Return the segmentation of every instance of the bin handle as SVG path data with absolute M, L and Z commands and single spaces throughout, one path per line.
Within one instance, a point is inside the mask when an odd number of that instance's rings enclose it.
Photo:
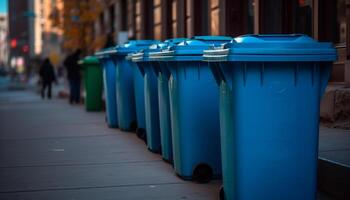
M 102 52 L 95 52 L 95 56 L 103 56 L 104 53 Z
M 221 49 L 214 49 L 204 50 L 203 53 L 207 55 L 228 55 L 229 53 L 229 49 L 223 49 L 219 48 Z
M 202 57 L 203 59 L 203 61 L 213 62 L 222 61 L 226 61 L 229 53 L 229 49 L 223 49 L 219 48 L 221 49 L 216 49 L 204 50 L 203 53 L 204 53 Z
M 117 53 L 117 50 L 115 49 L 110 49 L 112 50 L 107 50 L 100 53 L 106 54 L 110 54 Z
M 135 53 L 131 55 L 131 60 L 133 61 L 137 61 L 142 60 L 142 59 L 144 55 L 144 53 L 140 52 L 139 53 Z

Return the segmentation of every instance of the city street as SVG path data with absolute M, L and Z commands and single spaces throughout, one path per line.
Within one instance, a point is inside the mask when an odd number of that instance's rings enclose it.
M 120 199 L 173 200 L 350 200 L 350 0 L 204 0 L 86 0 L 82 1 L 62 0 L 0 0 L 0 200 L 87 200 Z
M 66 199 L 154 199 L 216 199 L 220 181 L 214 181 L 209 184 L 198 184 L 182 180 L 175 175 L 170 165 L 162 161 L 161 156 L 148 151 L 143 141 L 139 140 L 134 133 L 122 132 L 116 129 L 110 129 L 105 125 L 103 112 L 97 113 L 86 113 L 83 106 L 72 106 L 63 100 L 43 100 L 32 91 L 21 91 L 5 92 L 1 91 L 0 99 L 0 199 L 55 199 L 59 200 Z
M 104 112 L 85 112 L 83 105 L 75 106 L 70 105 L 64 100 L 55 98 L 51 100 L 43 100 L 32 90 L 23 90 L 7 91 L 7 81 L 1 78 L 0 100 L 0 199 L 85 199 L 217 199 L 221 181 L 213 181 L 208 184 L 199 184 L 182 180 L 175 175 L 171 165 L 163 162 L 160 155 L 149 152 L 143 141 L 139 140 L 134 133 L 122 132 L 117 129 L 111 129 L 106 126 Z M 349 146 L 350 136 L 349 131 L 321 127 L 320 155 L 327 159 L 349 164 L 349 150 L 343 147 Z M 323 194 L 319 194 L 319 200 L 327 200 L 331 199 Z

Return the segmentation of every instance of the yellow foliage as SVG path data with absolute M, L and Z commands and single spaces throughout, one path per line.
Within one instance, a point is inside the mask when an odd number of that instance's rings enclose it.
M 102 11 L 102 6 L 99 0 L 87 0 L 83 1 L 79 0 L 64 0 L 63 18 L 63 22 L 59 22 L 62 26 L 63 30 L 64 44 L 63 43 L 64 48 L 72 50 L 79 48 L 83 49 L 86 53 L 90 53 L 94 51 L 96 42 L 93 37 L 93 29 L 94 21 L 98 18 L 98 14 Z

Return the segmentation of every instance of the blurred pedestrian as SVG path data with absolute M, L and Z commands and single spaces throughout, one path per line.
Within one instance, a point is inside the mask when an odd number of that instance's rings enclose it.
M 56 77 L 53 65 L 52 66 L 51 62 L 49 58 L 46 58 L 43 62 L 40 67 L 39 74 L 41 79 L 42 87 L 41 91 L 41 95 L 44 100 L 45 97 L 45 93 L 47 89 L 47 98 L 50 99 L 51 99 L 52 93 L 52 84 L 55 80 L 56 82 Z
M 67 56 L 63 63 L 65 66 L 67 70 L 67 78 L 69 82 L 70 92 L 70 96 L 69 100 L 70 104 L 77 103 L 81 102 L 80 101 L 80 97 L 81 77 L 81 70 L 79 65 L 78 62 L 80 58 L 81 50 L 77 49 L 75 52 Z

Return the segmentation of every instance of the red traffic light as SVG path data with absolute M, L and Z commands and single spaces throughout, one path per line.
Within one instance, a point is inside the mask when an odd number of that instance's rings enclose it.
M 16 48 L 17 46 L 17 39 L 11 39 L 10 44 L 11 48 Z

